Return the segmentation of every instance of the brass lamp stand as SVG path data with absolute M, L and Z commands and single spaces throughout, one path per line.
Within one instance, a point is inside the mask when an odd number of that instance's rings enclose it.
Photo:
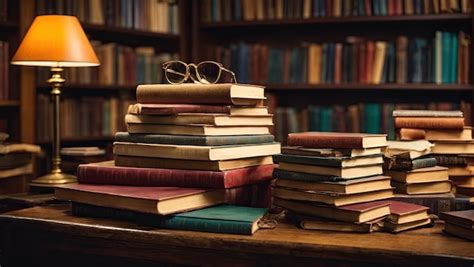
M 59 67 L 51 67 L 51 77 L 47 81 L 51 86 L 51 101 L 53 105 L 53 129 L 52 152 L 52 165 L 50 173 L 40 177 L 32 181 L 29 185 L 36 186 L 49 186 L 61 184 L 73 183 L 77 182 L 77 178 L 74 176 L 69 174 L 63 173 L 60 167 L 61 162 L 60 151 L 60 120 L 59 107 L 61 91 L 61 87 L 65 80 L 61 75 L 63 71 L 63 69 Z

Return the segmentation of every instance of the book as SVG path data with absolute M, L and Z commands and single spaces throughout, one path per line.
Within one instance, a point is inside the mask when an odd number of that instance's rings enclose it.
M 0 155 L 0 170 L 6 169 L 10 169 L 26 165 L 31 162 L 32 162 L 32 154 L 30 153 L 24 153 L 21 152 L 17 153 L 12 153 Z
M 186 135 L 209 136 L 236 135 L 248 135 L 269 134 L 268 127 L 262 126 L 252 126 L 254 127 L 246 126 L 223 126 L 201 125 L 169 125 L 151 124 L 131 123 L 127 123 L 127 131 L 130 133 L 153 134 Z
M 0 154 L 4 154 L 15 153 L 24 152 L 33 153 L 37 154 L 41 152 L 41 150 L 40 146 L 29 144 L 14 143 L 10 144 L 6 143 L 0 143 Z
M 436 141 L 435 143 L 434 141 L 434 146 L 431 151 L 434 154 L 474 154 L 474 142 L 470 141 Z
M 462 130 L 464 127 L 464 118 L 460 117 L 395 117 L 395 128 L 406 128 L 429 129 L 445 129 Z
M 318 217 L 312 216 L 307 216 L 290 212 L 288 215 L 291 221 L 293 221 L 303 229 L 310 230 L 333 231 L 344 232 L 348 232 L 369 233 L 377 231 L 381 231 L 383 227 L 383 219 L 377 219 L 373 221 L 362 223 L 353 223 L 338 221 L 330 220 Z
M 379 147 L 375 148 L 357 149 L 335 149 L 327 148 L 323 149 L 311 148 L 306 148 L 298 146 L 286 146 L 282 148 L 282 153 L 285 154 L 297 155 L 308 156 L 334 157 L 358 157 L 374 155 L 381 154 L 383 150 Z
M 447 166 L 448 168 L 448 174 L 450 177 L 469 176 L 473 175 L 474 173 L 474 166 L 470 165 L 465 165 L 467 166 Z
M 138 103 L 129 106 L 128 111 L 129 114 L 142 115 L 174 115 L 182 113 L 198 113 L 225 114 L 237 116 L 261 116 L 268 115 L 268 107 L 256 107 L 221 105 L 203 105 L 181 104 L 144 104 Z
M 390 215 L 385 219 L 395 224 L 403 224 L 407 223 L 421 220 L 429 218 L 428 213 L 429 208 L 424 206 L 408 203 L 397 201 L 391 201 L 387 201 L 390 205 Z
M 427 155 L 431 153 L 434 146 L 433 144 L 425 140 L 418 140 L 414 141 L 388 141 L 387 144 L 388 144 L 384 151 L 384 156 L 388 158 L 409 159 L 415 159 Z
M 457 237 L 462 238 L 469 240 L 474 241 L 474 232 L 472 229 L 468 229 L 449 222 L 445 222 L 444 231 L 446 233 L 453 235 Z
M 437 165 L 437 163 L 436 158 L 432 157 L 425 157 L 413 159 L 399 159 L 395 158 L 384 158 L 384 164 L 383 166 L 384 170 L 407 171 L 433 167 Z
M 152 227 L 157 227 L 171 229 L 187 230 L 205 232 L 236 234 L 252 234 L 259 229 L 258 221 L 267 213 L 267 208 L 258 208 L 227 205 L 220 205 L 189 212 L 180 213 L 175 215 L 167 216 L 159 216 L 151 214 L 146 214 L 120 209 L 110 208 L 73 202 L 71 208 L 72 214 L 76 216 L 87 217 L 109 218 L 133 221 L 141 225 Z
M 284 208 L 296 213 L 305 215 L 321 217 L 334 220 L 353 223 L 362 223 L 372 221 L 376 219 L 384 217 L 390 214 L 389 204 L 387 203 L 369 202 L 358 204 L 349 205 L 341 207 L 336 207 L 306 202 L 287 200 L 276 197 L 274 199 L 274 205 Z
M 429 214 L 434 214 L 438 216 L 443 212 L 451 211 L 466 210 L 471 209 L 471 204 L 467 198 L 454 197 L 456 196 L 452 193 L 415 195 L 399 194 L 396 193 L 392 200 L 421 205 L 424 206 L 429 207 Z
M 288 145 L 293 146 L 301 146 L 311 148 L 340 148 L 357 149 L 379 147 L 387 146 L 386 135 L 384 134 L 373 134 L 351 133 L 327 132 L 306 132 L 304 133 L 294 133 L 288 135 Z
M 467 229 L 471 229 L 474 230 L 474 210 L 467 210 L 463 211 L 457 211 L 445 212 L 441 213 L 440 219 L 444 220 L 445 222 L 459 226 Z
M 456 194 L 458 194 L 470 197 L 474 197 L 474 186 L 466 185 L 460 185 L 456 186 Z
M 105 155 L 106 153 L 105 149 L 98 149 L 100 148 L 92 149 L 85 149 L 81 150 L 78 146 L 78 148 L 71 149 L 73 148 L 61 148 L 60 153 L 61 155 L 66 156 L 92 156 Z
M 159 186 L 182 187 L 211 188 L 231 188 L 273 179 L 272 174 L 275 165 L 271 164 L 225 171 L 201 171 L 181 169 L 138 168 L 114 166 L 114 161 L 109 161 L 100 163 L 82 164 L 78 166 L 77 173 L 77 178 L 79 183 L 90 184 L 103 184 L 114 185 L 137 186 Z
M 395 190 L 396 192 L 410 195 L 421 194 L 428 194 L 447 193 L 451 192 L 451 182 L 449 181 L 430 182 L 422 183 L 413 183 L 409 184 L 405 183 L 400 183 L 392 180 L 392 185 L 396 188 Z
M 464 186 L 462 185 L 469 186 L 474 186 L 474 176 L 449 176 L 450 180 L 452 181 L 455 186 Z
M 127 132 L 117 132 L 115 135 L 115 140 L 121 142 L 141 143 L 158 144 L 190 145 L 201 146 L 216 146 L 250 144 L 270 143 L 274 141 L 274 137 L 270 134 L 262 135 L 240 135 L 218 136 L 201 136 L 179 135 L 142 134 L 131 134 Z
M 384 174 L 391 177 L 395 181 L 402 183 L 407 183 L 411 184 L 431 182 L 446 181 L 448 180 L 448 168 L 437 166 L 433 167 L 430 167 L 412 170 L 410 171 L 384 171 Z
M 393 233 L 397 233 L 408 230 L 424 226 L 432 226 L 432 222 L 430 218 L 426 218 L 424 219 L 418 220 L 416 221 L 399 224 L 394 223 L 390 221 L 385 221 L 384 224 L 384 229 L 385 229 Z
M 9 169 L 0 169 L 0 179 L 5 178 L 13 177 L 28 174 L 32 174 L 33 172 L 33 166 L 31 162 L 21 166 L 16 167 Z
M 322 181 L 317 182 L 313 181 L 311 182 L 285 179 L 277 179 L 274 184 L 279 187 L 291 188 L 296 189 L 302 190 L 321 191 L 338 193 L 349 194 L 353 194 L 381 190 L 385 189 L 390 188 L 390 177 L 386 176 L 373 176 L 369 177 L 336 182 Z
M 225 201 L 225 190 L 216 190 L 176 187 L 149 187 L 127 186 L 75 184 L 70 184 L 55 188 L 55 196 L 59 199 L 106 207 L 122 209 L 140 212 L 164 215 L 202 208 L 222 203 Z
M 450 130 L 442 129 L 444 130 L 432 129 L 422 129 L 404 128 L 398 129 L 397 134 L 400 140 L 416 140 L 423 139 L 431 141 L 458 141 L 463 140 L 465 141 L 472 140 L 472 127 L 465 127 L 461 130 Z
M 188 113 L 181 113 L 176 115 L 160 116 L 126 114 L 125 119 L 126 123 L 131 124 L 146 124 L 169 125 L 191 125 L 196 124 L 218 126 L 273 126 L 272 115 L 256 116 L 237 116 L 220 114 Z
M 436 158 L 437 163 L 442 166 L 459 166 L 474 165 L 474 155 L 460 154 L 453 154 L 449 155 L 449 154 L 445 155 L 441 154 L 432 154 L 431 156 L 435 158 Z
M 276 168 L 273 173 L 273 177 L 280 179 L 300 181 L 309 182 L 322 182 L 326 181 L 331 182 L 341 182 L 350 180 L 355 179 L 359 179 L 367 177 L 371 177 L 370 176 L 366 176 L 354 178 L 349 178 L 337 176 L 324 175 L 318 174 L 305 173 L 296 171 L 289 171 L 277 168 Z
M 323 157 L 309 156 L 305 156 L 286 154 L 278 154 L 273 156 L 274 162 L 282 162 L 299 164 L 312 165 L 332 167 L 338 167 L 345 168 L 371 165 L 375 165 L 383 163 L 382 154 L 371 155 L 369 156 L 352 158 L 350 157 Z
M 114 155 L 136 156 L 149 157 L 155 157 L 175 159 L 200 160 L 226 160 L 264 156 L 266 156 L 280 153 L 280 143 L 270 143 L 251 145 L 219 146 L 197 146 L 175 145 L 149 144 L 136 143 L 118 142 L 114 142 Z
M 392 114 L 393 117 L 459 117 L 463 117 L 463 112 L 458 110 L 451 111 L 441 110 L 394 110 Z
M 379 175 L 383 173 L 382 164 L 367 166 L 362 166 L 346 168 L 334 167 L 330 167 L 310 165 L 298 164 L 283 162 L 279 162 L 279 169 L 296 172 L 299 172 L 315 174 L 327 176 L 334 176 L 341 177 L 349 179 L 374 175 Z
M 272 156 L 266 156 L 229 160 L 205 161 L 207 160 L 188 160 L 178 159 L 158 158 L 134 156 L 114 155 L 115 166 L 146 168 L 155 168 L 178 169 L 182 169 L 184 165 L 189 170 L 218 171 L 222 171 L 255 166 L 273 164 Z
M 273 196 L 284 199 L 301 201 L 314 202 L 322 203 L 335 206 L 337 207 L 347 205 L 360 203 L 378 200 L 385 199 L 393 197 L 393 188 L 389 186 L 381 190 L 365 192 L 361 193 L 352 194 L 348 194 L 328 192 L 319 191 L 301 190 L 288 188 L 276 187 L 273 188 Z
M 178 103 L 183 104 L 228 104 L 242 106 L 255 106 L 261 103 L 264 98 L 264 87 L 252 85 L 234 84 L 227 83 L 215 84 L 206 84 L 185 83 L 181 84 L 152 84 L 138 85 L 136 93 L 138 103 L 146 104 L 174 104 Z

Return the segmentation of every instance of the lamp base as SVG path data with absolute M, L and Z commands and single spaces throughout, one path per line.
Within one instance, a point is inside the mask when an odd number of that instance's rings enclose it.
M 60 172 L 56 173 L 50 173 L 33 180 L 30 184 L 31 186 L 52 187 L 64 184 L 75 183 L 77 183 L 77 179 L 76 176 Z

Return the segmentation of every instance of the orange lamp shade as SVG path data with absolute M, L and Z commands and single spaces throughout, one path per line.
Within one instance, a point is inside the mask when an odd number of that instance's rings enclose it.
M 99 61 L 77 18 L 73 16 L 55 15 L 43 15 L 36 17 L 15 54 L 11 63 L 17 65 L 37 66 L 60 67 L 81 67 L 96 66 L 100 65 Z

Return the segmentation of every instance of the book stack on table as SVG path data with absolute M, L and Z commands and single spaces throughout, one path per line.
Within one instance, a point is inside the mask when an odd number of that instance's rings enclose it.
M 472 138 L 472 128 L 466 126 L 462 111 L 441 111 L 419 110 L 396 110 L 393 113 L 398 134 L 400 140 L 413 140 L 424 139 L 433 143 L 434 145 L 431 150 L 432 155 L 437 161 L 438 165 L 444 166 L 448 168 L 449 177 L 455 186 L 454 190 L 457 196 L 469 199 L 472 203 L 474 200 L 474 142 Z
M 387 144 L 386 135 L 351 133 L 337 133 L 308 132 L 288 134 L 288 147 L 284 147 L 281 154 L 274 156 L 275 161 L 279 163 L 279 167 L 274 171 L 275 182 L 274 195 L 274 204 L 290 211 L 290 217 L 296 218 L 302 228 L 323 230 L 348 229 L 356 231 L 374 231 L 383 219 L 392 213 L 393 217 L 398 212 L 396 204 L 392 209 L 389 201 L 378 201 L 393 197 L 393 189 L 390 183 L 390 177 L 383 175 L 382 162 L 382 150 Z M 424 221 L 410 227 L 403 225 L 403 230 L 429 223 L 426 208 L 416 205 L 410 207 L 423 210 L 425 214 Z M 397 220 L 393 220 L 386 223 L 393 228 L 384 228 L 394 232 L 401 231 Z M 315 222 L 320 226 L 315 228 Z M 313 216 L 313 220 L 306 217 Z
M 465 210 L 463 211 L 456 211 L 441 213 L 441 217 L 445 222 L 444 232 L 459 237 L 474 241 L 474 210 Z
M 251 233 L 255 231 L 255 218 L 262 217 L 271 202 L 271 184 L 274 164 L 271 156 L 280 152 L 280 144 L 275 142 L 268 129 L 272 124 L 272 116 L 262 104 L 264 97 L 264 88 L 259 86 L 227 84 L 182 84 L 178 85 L 139 85 L 137 89 L 137 99 L 139 103 L 131 106 L 125 118 L 128 132 L 117 132 L 114 147 L 114 161 L 80 165 L 78 169 L 78 184 L 65 186 L 56 190 L 57 198 L 74 201 L 73 212 L 79 215 L 93 215 L 108 214 L 114 217 L 143 217 L 138 214 L 152 214 L 155 225 L 174 228 L 235 233 Z M 231 224 L 230 229 L 216 223 L 211 230 L 207 219 L 239 222 L 239 215 L 245 221 L 253 221 L 244 230 Z M 193 217 L 196 221 L 190 223 L 179 221 Z M 227 206 L 214 206 L 223 203 L 247 207 Z

